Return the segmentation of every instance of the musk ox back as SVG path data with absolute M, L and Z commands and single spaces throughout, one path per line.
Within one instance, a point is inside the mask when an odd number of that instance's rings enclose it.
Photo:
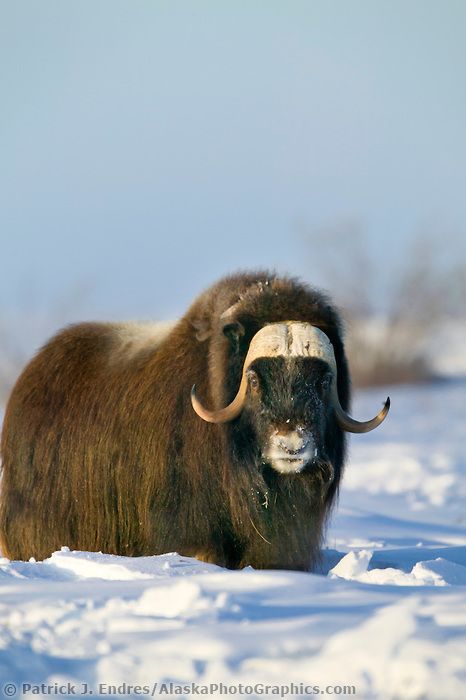
M 0 508 L 0 537 L 3 553 L 13 559 L 44 558 L 64 544 L 74 549 L 138 556 L 174 551 L 233 568 L 240 567 L 310 569 L 316 561 L 324 525 L 337 493 L 345 459 L 345 431 L 363 432 L 379 425 L 388 411 L 388 403 L 373 420 L 361 424 L 349 417 L 350 385 L 338 314 L 325 295 L 295 280 L 264 273 L 227 276 L 200 296 L 180 321 L 171 325 L 155 325 L 87 323 L 70 327 L 53 338 L 28 365 L 14 387 L 5 415 L 1 446 L 3 473 Z

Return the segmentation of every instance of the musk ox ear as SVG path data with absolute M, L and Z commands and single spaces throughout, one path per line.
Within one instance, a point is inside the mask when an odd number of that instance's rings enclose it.
M 196 319 L 191 322 L 191 324 L 195 331 L 195 336 L 198 341 L 202 342 L 208 339 L 211 334 L 211 330 L 209 321 L 205 317 L 204 319 L 200 318 L 201 319 Z
M 231 347 L 236 354 L 239 349 L 240 338 L 245 334 L 245 328 L 240 322 L 236 321 L 227 323 L 223 326 L 222 330 L 224 334 L 228 339 Z

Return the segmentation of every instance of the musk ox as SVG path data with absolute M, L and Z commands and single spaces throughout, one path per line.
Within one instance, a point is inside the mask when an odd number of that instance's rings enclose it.
M 18 379 L 6 409 L 1 446 L 3 473 L 0 509 L 0 544 L 6 557 L 43 559 L 64 544 L 74 549 L 138 556 L 174 551 L 229 567 L 310 569 L 316 563 L 324 525 L 338 490 L 345 456 L 345 433 L 370 431 L 385 419 L 390 400 L 374 419 L 361 423 L 349 417 L 350 383 L 338 314 L 325 295 L 293 279 L 264 272 L 228 276 L 202 294 L 179 322 L 164 325 L 87 323 L 71 326 L 58 334 L 40 350 Z

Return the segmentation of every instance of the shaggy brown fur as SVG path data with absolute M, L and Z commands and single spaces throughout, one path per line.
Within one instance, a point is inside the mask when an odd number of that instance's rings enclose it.
M 344 457 L 344 434 L 334 423 L 329 427 L 331 460 L 335 476 L 330 488 L 317 472 L 286 476 L 261 467 L 250 448 L 254 439 L 243 417 L 226 424 L 207 424 L 193 412 L 189 391 L 195 382 L 199 394 L 210 408 L 224 407 L 236 394 L 248 345 L 254 333 L 267 323 L 290 320 L 305 321 L 322 328 L 333 344 L 338 370 L 338 389 L 342 407 L 349 408 L 349 380 L 338 315 L 324 295 L 294 280 L 260 272 L 228 276 L 201 295 L 159 344 L 144 343 L 127 353 L 123 352 L 121 334 L 115 324 L 86 323 L 70 327 L 53 338 L 28 365 L 16 383 L 6 410 L 1 445 L 3 476 L 0 509 L 0 542 L 4 555 L 14 559 L 45 558 L 65 544 L 73 549 L 137 556 L 176 551 L 234 568 L 244 566 L 307 569 L 316 563 L 324 523 L 338 488 Z M 234 313 L 246 331 L 235 354 L 223 330 L 222 312 L 239 301 Z

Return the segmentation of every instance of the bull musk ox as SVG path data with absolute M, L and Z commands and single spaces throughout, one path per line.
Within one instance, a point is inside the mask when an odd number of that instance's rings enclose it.
M 174 551 L 229 567 L 310 569 L 316 563 L 324 524 L 339 488 L 345 453 L 345 432 L 367 432 L 382 423 L 389 409 L 389 399 L 376 418 L 362 424 L 349 417 L 350 383 L 338 314 L 325 295 L 295 280 L 266 273 L 251 273 L 227 276 L 200 296 L 182 319 L 172 325 L 88 323 L 68 327 L 48 342 L 20 375 L 7 406 L 1 444 L 3 475 L 0 509 L 0 538 L 3 553 L 12 559 L 45 558 L 64 544 L 74 549 L 138 556 Z

